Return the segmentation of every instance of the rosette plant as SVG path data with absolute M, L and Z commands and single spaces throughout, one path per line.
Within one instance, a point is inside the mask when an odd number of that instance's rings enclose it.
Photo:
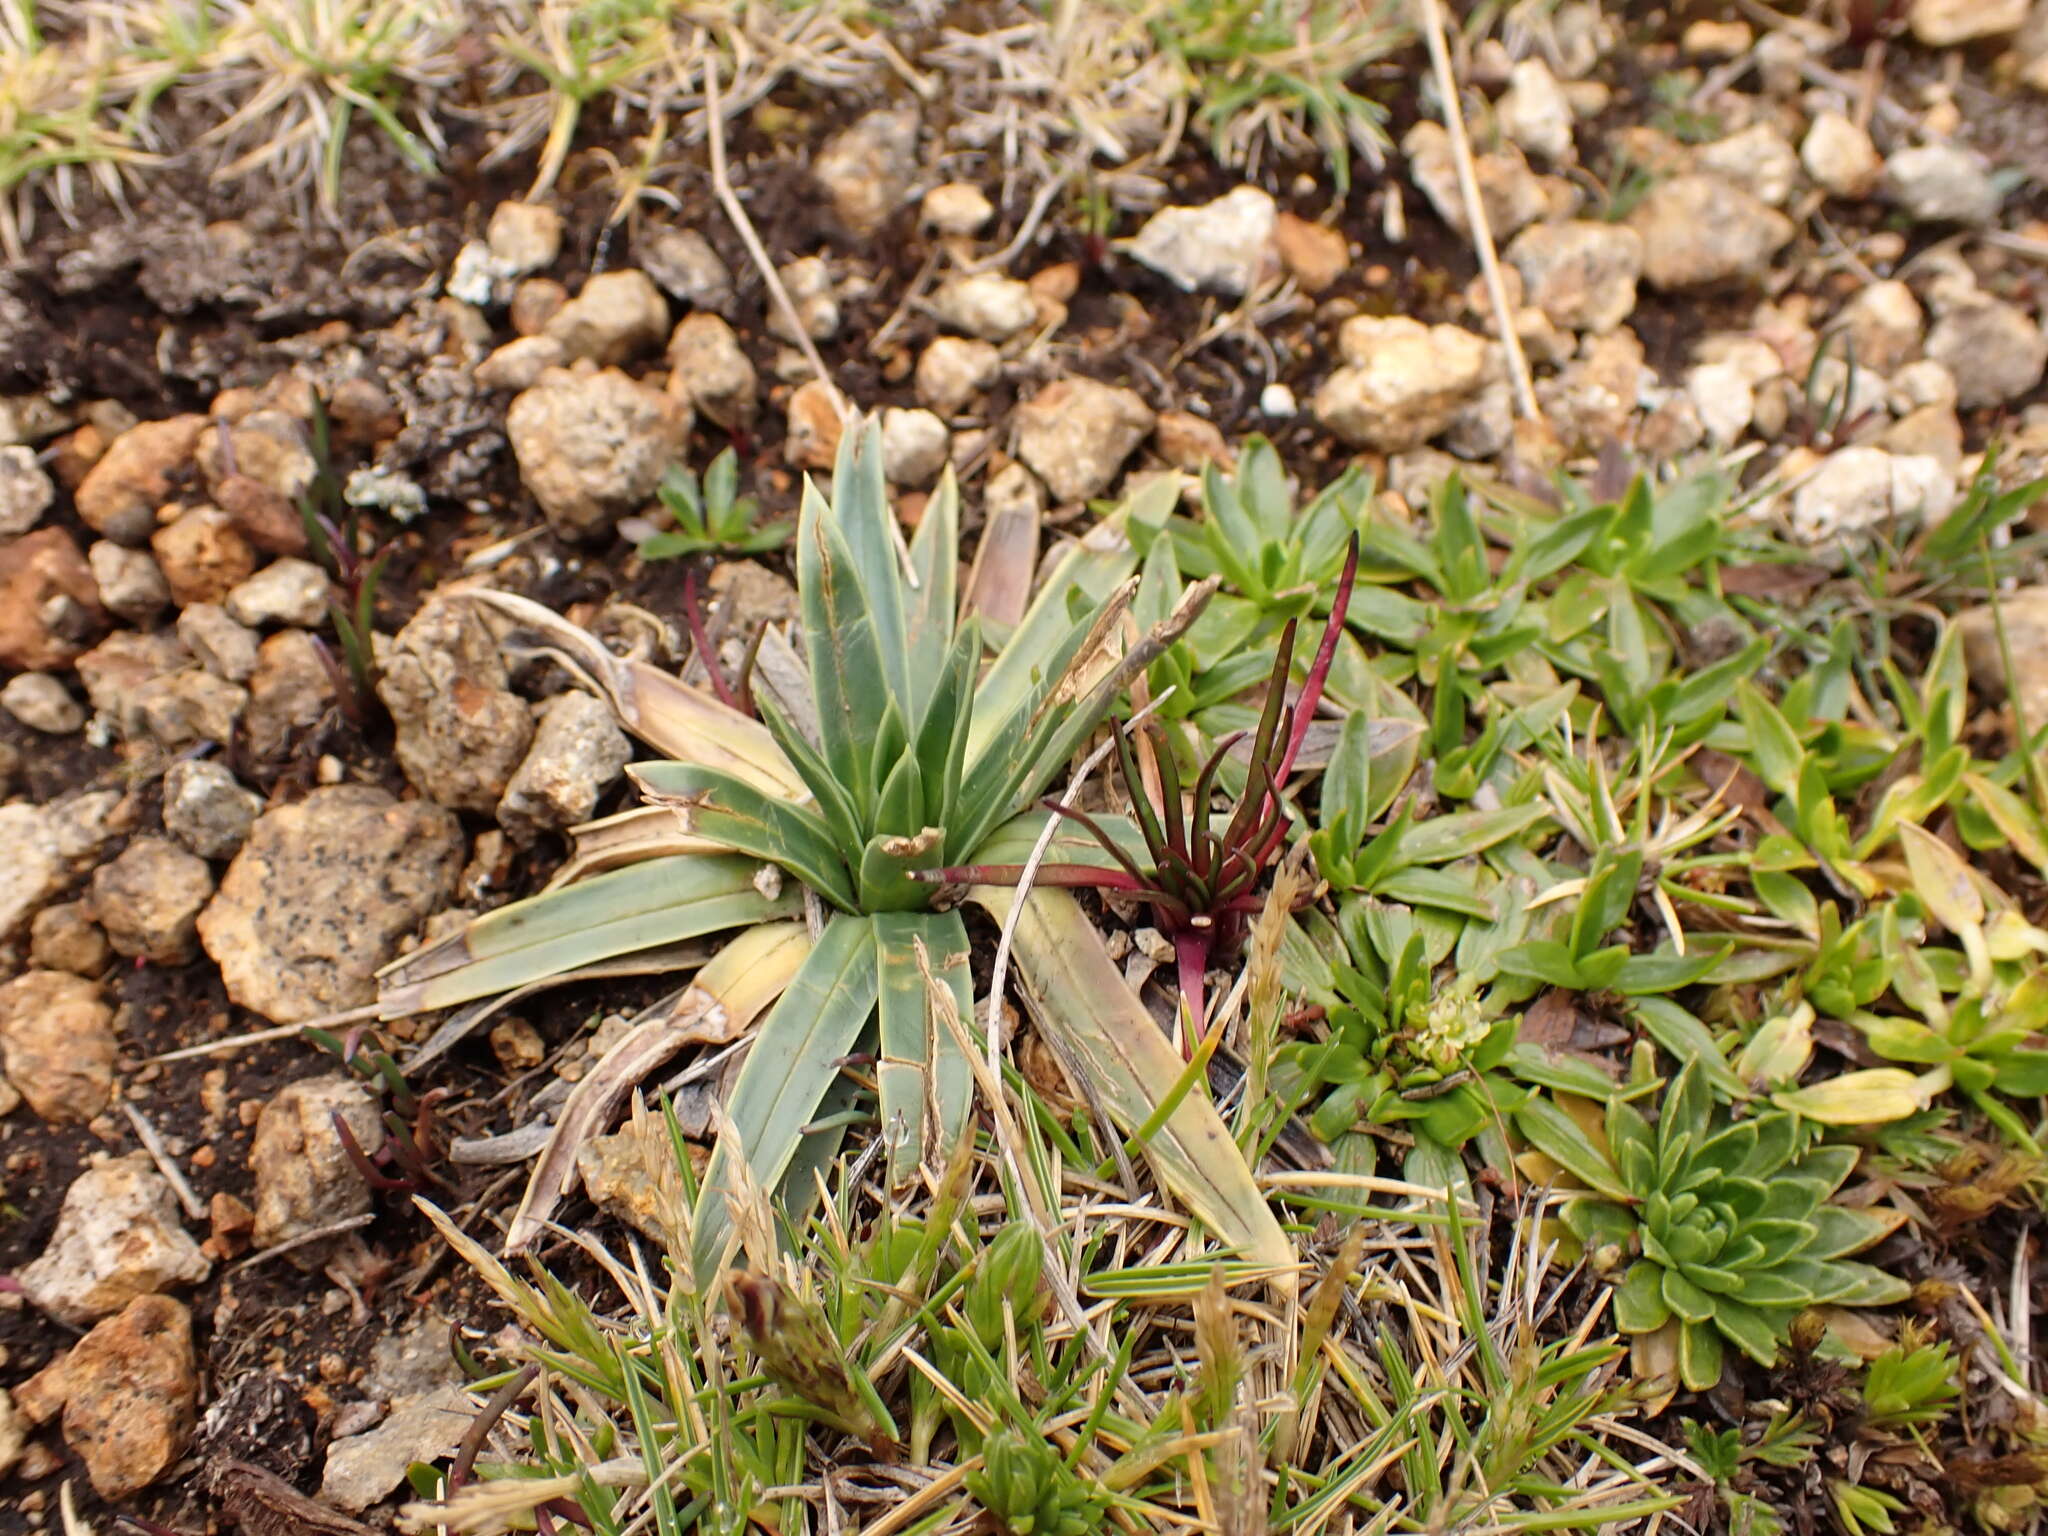
M 501 594 L 478 595 L 544 637 L 548 649 L 609 699 L 623 724 L 666 755 L 628 769 L 648 804 L 579 830 L 577 852 L 552 890 L 494 913 L 385 973 L 381 1007 L 388 1016 L 447 1006 L 574 975 L 675 968 L 688 941 L 744 926 L 677 1008 L 731 1040 L 763 1012 L 725 1106 L 725 1123 L 702 1181 L 692 1227 L 698 1280 L 708 1280 L 726 1248 L 729 1197 L 753 1185 L 809 1193 L 853 1113 L 848 1057 L 867 1042 L 892 1180 L 906 1182 L 924 1161 L 939 1163 L 967 1130 L 974 1083 L 966 1052 L 942 1013 L 973 1019 L 965 923 L 918 874 L 1005 851 L 1029 833 L 1005 826 L 1038 800 L 1138 671 L 1192 619 L 1200 601 L 1126 650 L 1121 641 L 1136 555 L 1117 537 L 1086 540 L 1052 576 L 999 658 L 985 670 L 979 624 L 957 619 L 958 497 L 948 476 L 906 547 L 888 501 L 876 428 L 847 430 L 828 498 L 807 482 L 794 541 L 804 665 L 800 684 L 757 694 L 758 722 L 643 662 L 626 662 L 538 605 Z M 1284 1265 L 1290 1250 L 1209 1101 L 1193 1094 L 1162 1111 L 1180 1065 L 1070 897 L 1042 892 L 1017 919 L 1016 953 L 1027 1002 L 1090 1076 L 1108 1111 L 1132 1131 L 1165 1114 L 1146 1146 L 1165 1181 L 1216 1234 L 1251 1258 Z M 533 1235 L 533 1212 L 522 1209 L 510 1245 Z M 812 924 L 781 922 L 802 910 L 809 893 Z M 985 893 L 985 905 L 1007 911 L 1007 893 Z M 934 1007 L 933 988 L 951 992 L 951 1009 Z
M 1679 1378 L 1688 1389 L 1708 1390 L 1721 1376 L 1725 1340 L 1765 1367 L 1774 1365 L 1795 1316 L 1806 1307 L 1885 1305 L 1905 1300 L 1910 1288 L 1902 1281 L 1852 1257 L 1897 1227 L 1899 1214 L 1830 1204 L 1860 1157 L 1852 1145 L 1812 1145 L 1813 1130 L 1791 1113 L 1775 1110 L 1743 1120 L 1716 1109 L 1706 1074 L 1689 1061 L 1668 1084 L 1655 1125 L 1623 1097 L 1613 1097 L 1606 1107 L 1604 1148 L 1571 1115 L 1547 1098 L 1531 1099 L 1516 1117 L 1526 1139 L 1591 1187 L 1564 1207 L 1563 1222 L 1582 1244 L 1593 1268 L 1616 1279 L 1614 1322 L 1631 1336 L 1673 1332 Z

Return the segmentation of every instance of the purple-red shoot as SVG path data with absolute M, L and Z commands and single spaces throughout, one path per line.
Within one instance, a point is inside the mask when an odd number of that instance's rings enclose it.
M 1242 731 L 1222 739 L 1202 765 L 1185 800 L 1171 751 L 1160 752 L 1161 804 L 1155 807 L 1147 797 L 1128 732 L 1121 723 L 1113 725 L 1120 771 L 1152 868 L 1146 870 L 1089 814 L 1047 799 L 1047 808 L 1084 826 L 1116 863 L 1114 868 L 1064 864 L 1041 866 L 1032 877 L 1037 885 L 1114 891 L 1148 903 L 1156 926 L 1173 942 L 1181 991 L 1189 1013 L 1188 1052 L 1205 1033 L 1205 979 L 1212 957 L 1237 945 L 1250 916 L 1263 904 L 1258 887 L 1284 842 L 1288 823 L 1282 797 L 1325 685 L 1354 587 L 1359 547 L 1354 536 L 1317 653 L 1294 705 L 1285 702 L 1298 625 L 1290 620 L 1282 632 L 1261 718 L 1253 735 L 1246 788 L 1222 832 L 1213 829 L 1209 808 L 1224 756 L 1243 739 Z M 932 871 L 917 878 L 952 884 L 1013 884 L 1022 877 L 1024 867 L 979 865 Z

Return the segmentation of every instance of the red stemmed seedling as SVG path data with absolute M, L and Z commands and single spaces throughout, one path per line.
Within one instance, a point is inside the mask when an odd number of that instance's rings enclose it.
M 1288 823 L 1283 798 L 1298 753 L 1321 698 L 1350 601 L 1359 557 L 1354 535 L 1319 647 L 1295 704 L 1285 702 L 1296 637 L 1296 621 L 1289 621 L 1280 637 L 1262 714 L 1251 740 L 1246 788 L 1224 827 L 1216 831 L 1209 809 L 1223 759 L 1245 736 L 1239 731 L 1223 738 L 1201 767 L 1185 800 L 1171 751 L 1158 753 L 1162 803 L 1155 806 L 1146 794 L 1127 726 L 1114 724 L 1118 765 L 1151 868 L 1131 857 L 1093 816 L 1048 798 L 1045 807 L 1085 827 L 1115 862 L 1116 868 L 1063 864 L 1041 866 L 1032 877 L 1038 885 L 1111 891 L 1147 903 L 1157 928 L 1173 942 L 1182 996 L 1189 1015 L 1188 1050 L 1205 1034 L 1205 975 L 1213 957 L 1233 951 L 1263 900 L 1258 888 L 1282 847 Z M 918 878 L 953 884 L 1009 884 L 1022 878 L 1023 866 L 976 865 L 928 872 Z

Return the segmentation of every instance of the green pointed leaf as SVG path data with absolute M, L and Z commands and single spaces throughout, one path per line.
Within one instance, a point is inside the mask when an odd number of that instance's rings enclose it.
M 843 912 L 835 914 L 779 1001 L 760 1024 L 726 1105 L 727 1123 L 704 1173 L 695 1215 L 693 1243 L 696 1277 L 700 1288 L 711 1285 L 730 1230 L 727 1200 L 736 1190 L 734 1163 L 743 1163 L 754 1184 L 774 1190 L 797 1155 L 805 1130 L 840 1071 L 840 1065 L 875 1015 L 879 979 L 873 920 Z
M 953 1031 L 934 1017 L 923 972 L 918 967 L 917 946 L 921 941 L 933 979 L 949 990 L 961 1021 L 973 1018 L 967 931 L 958 911 L 944 913 L 900 912 L 878 914 L 873 920 L 880 971 L 878 1002 L 880 1061 L 877 1068 L 882 1132 L 888 1150 L 891 1187 L 900 1187 L 915 1175 L 922 1159 L 941 1167 L 967 1125 L 973 1097 L 973 1073 Z M 938 1123 L 928 1128 L 928 1108 L 937 1108 Z
M 1728 1066 L 1713 1035 L 1699 1019 L 1678 1005 L 1660 997 L 1632 997 L 1628 1010 L 1657 1044 L 1679 1063 L 1691 1063 L 1716 1098 L 1724 1102 L 1736 1102 L 1748 1097 L 1746 1087 Z
M 766 794 L 732 775 L 680 762 L 637 764 L 629 771 L 648 801 L 673 808 L 690 832 L 784 867 L 832 904 L 851 909 L 856 897 L 830 828 L 816 812 Z
M 1515 1114 L 1515 1125 L 1526 1140 L 1595 1191 L 1625 1204 L 1632 1198 L 1605 1151 L 1589 1138 L 1578 1122 L 1546 1098 L 1537 1097 Z

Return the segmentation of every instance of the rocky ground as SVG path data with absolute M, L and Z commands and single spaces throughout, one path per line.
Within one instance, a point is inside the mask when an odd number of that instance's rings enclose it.
M 1649 18 L 1568 2 L 1537 26 L 1467 39 L 1458 61 L 1485 222 L 1500 255 L 1498 303 L 1479 267 L 1449 135 L 1415 52 L 1363 85 L 1389 105 L 1397 148 L 1338 198 L 1317 159 L 1270 160 L 1249 180 L 1183 143 L 1096 199 L 1019 176 L 958 103 L 980 87 L 929 62 L 933 103 L 885 70 L 832 97 L 792 84 L 734 120 L 731 177 L 770 258 L 765 272 L 717 201 L 702 150 L 675 150 L 620 198 L 624 144 L 582 150 L 547 202 L 481 170 L 391 196 L 372 140 L 340 230 L 304 222 L 291 207 L 164 182 L 76 231 L 49 227 L 0 279 L 0 670 L 0 1531 L 51 1528 L 67 1479 L 81 1513 L 123 1508 L 190 1532 L 227 1513 L 258 1530 L 268 1485 L 235 1481 L 234 1425 L 267 1404 L 269 1475 L 376 1525 L 411 1461 L 449 1454 L 473 1415 L 449 1336 L 498 1324 L 408 1205 L 366 1184 L 335 1125 L 374 1145 L 388 1101 L 287 1027 L 363 1005 L 394 955 L 543 883 L 564 855 L 563 829 L 623 805 L 628 741 L 555 664 L 506 656 L 479 610 L 445 598 L 478 582 L 529 596 L 704 676 L 680 619 L 687 560 L 643 560 L 663 471 L 732 448 L 765 517 L 791 513 L 802 474 L 829 470 L 847 406 L 877 413 L 904 520 L 950 463 L 982 542 L 970 600 L 994 620 L 1017 616 L 1040 552 L 1142 476 L 1229 461 L 1248 432 L 1270 435 L 1306 484 L 1366 462 L 1398 509 L 1456 468 L 1543 492 L 1553 471 L 1727 454 L 1756 495 L 1743 515 L 1777 524 L 1825 569 L 1851 537 L 1944 513 L 1995 437 L 2013 484 L 2048 463 L 2048 221 L 2048 6 L 1923 0 L 1885 10 L 1908 25 L 1883 41 L 1734 5 Z M 409 1078 L 456 1219 L 487 1235 L 515 1201 L 531 1134 L 648 993 L 614 980 L 513 1008 Z M 794 599 L 773 555 L 707 564 L 702 613 L 725 666 Z M 2048 593 L 2017 593 L 2009 609 L 2032 721 L 2048 720 Z M 401 1063 L 438 1019 L 384 1026 Z M 1972 650 L 1982 683 L 2003 688 L 1994 644 Z M 333 609 L 371 630 L 353 661 Z M 328 538 L 309 541 L 305 502 L 333 513 Z

